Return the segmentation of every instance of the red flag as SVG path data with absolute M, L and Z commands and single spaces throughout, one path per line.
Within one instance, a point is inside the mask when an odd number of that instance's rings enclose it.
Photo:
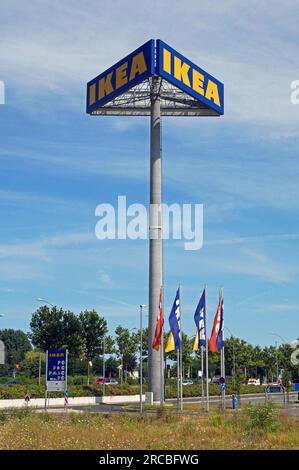
M 209 343 L 209 348 L 211 352 L 217 352 L 221 349 L 222 345 L 222 341 L 219 341 L 220 338 L 218 338 L 221 333 L 223 326 L 223 309 L 222 292 L 220 292 L 219 301 L 214 321 L 211 335 Z
M 160 290 L 159 303 L 159 309 L 156 326 L 155 331 L 155 333 L 152 345 L 153 349 L 157 350 L 158 352 L 162 342 L 163 329 L 164 323 L 163 309 L 162 302 L 162 286 Z

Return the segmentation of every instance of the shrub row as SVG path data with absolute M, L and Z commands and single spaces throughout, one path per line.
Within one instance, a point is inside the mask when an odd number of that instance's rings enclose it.
M 0 386 L 0 399 L 9 399 L 24 398 L 26 392 L 29 392 L 32 398 L 40 398 L 44 396 L 45 390 L 44 385 L 39 385 L 33 382 L 22 385 L 16 385 L 8 387 Z M 101 385 L 94 385 L 96 384 L 87 385 L 75 384 L 70 381 L 68 386 L 69 396 L 71 397 L 86 396 L 102 396 L 103 389 Z M 109 396 L 122 395 L 133 395 L 138 394 L 140 389 L 138 385 L 131 385 L 124 383 L 124 384 L 105 386 L 105 394 Z M 186 397 L 192 397 L 201 396 L 201 384 L 194 384 L 183 387 L 183 395 Z M 264 387 L 241 385 L 240 392 L 242 394 L 264 392 Z M 177 394 L 176 384 L 171 385 L 166 385 L 166 398 L 176 398 Z M 209 386 L 209 392 L 211 396 L 215 396 L 220 395 L 220 386 L 214 384 Z M 225 392 L 229 395 L 234 393 L 232 386 L 228 385 Z M 51 397 L 61 397 L 61 393 L 55 393 L 51 393 Z M 143 391 L 146 392 L 146 385 L 143 385 Z

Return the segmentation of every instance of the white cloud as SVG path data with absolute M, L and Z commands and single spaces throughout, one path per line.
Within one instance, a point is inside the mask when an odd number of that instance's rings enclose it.
M 109 274 L 104 272 L 100 274 L 100 282 L 103 284 L 111 284 L 111 278 Z
M 290 82 L 297 78 L 297 52 L 298 32 L 296 19 L 298 15 L 298 4 L 295 0 L 282 3 L 274 0 L 270 3 L 252 0 L 246 4 L 237 0 L 223 2 L 219 0 L 213 1 L 213 9 L 208 2 L 189 1 L 185 2 L 166 0 L 155 4 L 149 1 L 117 1 L 113 4 L 93 1 L 34 1 L 21 5 L 19 1 L 5 0 L 2 4 L 2 42 L 6 45 L 1 52 L 1 69 L 9 87 L 21 95 L 32 95 L 45 91 L 51 95 L 67 99 L 67 106 L 73 99 L 79 107 L 85 97 L 85 82 L 152 37 L 160 37 L 225 82 L 226 91 L 226 115 L 230 122 L 239 121 L 262 125 L 266 129 L 274 126 L 278 133 L 296 133 L 299 118 L 298 107 L 290 105 Z

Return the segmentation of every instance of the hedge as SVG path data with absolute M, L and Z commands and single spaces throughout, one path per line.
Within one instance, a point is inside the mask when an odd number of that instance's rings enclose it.
M 39 385 L 35 383 L 29 383 L 25 385 L 18 385 L 7 387 L 0 385 L 0 399 L 11 399 L 24 398 L 26 392 L 28 391 L 32 398 L 43 398 L 45 391 L 44 385 Z M 90 396 L 102 396 L 103 389 L 102 385 L 79 385 L 69 384 L 68 389 L 69 393 L 69 397 Z M 139 394 L 140 389 L 138 385 L 131 385 L 124 383 L 124 384 L 105 386 L 105 395 L 109 396 L 122 395 L 135 395 Z M 191 385 L 183 386 L 183 393 L 184 397 L 194 397 L 201 396 L 201 384 L 195 384 Z M 264 386 L 253 386 L 241 385 L 240 389 L 240 393 L 243 394 L 264 392 Z M 166 385 L 166 398 L 176 398 L 177 394 L 176 384 L 171 385 Z M 211 396 L 215 396 L 220 395 L 220 386 L 213 384 L 209 386 L 209 392 Z M 227 395 L 231 395 L 234 391 L 229 383 L 226 388 Z M 49 396 L 54 397 L 62 397 L 61 393 L 54 392 Z M 146 383 L 143 387 L 143 392 L 147 390 Z

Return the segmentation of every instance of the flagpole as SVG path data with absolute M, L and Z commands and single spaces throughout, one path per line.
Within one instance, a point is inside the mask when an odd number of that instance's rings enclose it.
M 201 353 L 201 374 L 202 372 L 201 379 L 201 384 L 202 402 L 202 406 L 204 409 L 204 346 L 202 345 L 200 349 Z
M 180 316 L 180 337 L 181 341 L 180 348 L 180 411 L 183 411 L 183 363 L 183 349 L 182 322 L 182 312 L 181 293 L 181 288 L 179 284 L 179 296 Z
M 177 349 L 177 408 L 178 412 L 180 408 L 180 351 L 181 350 Z
M 161 399 L 160 403 L 162 407 L 163 406 L 165 398 L 165 389 L 164 370 L 165 366 L 164 355 L 164 327 L 162 328 L 161 341 Z
M 223 313 L 222 324 L 222 329 L 223 347 L 222 349 L 223 353 L 223 376 L 225 379 L 225 355 L 224 336 L 224 312 L 221 313 Z M 223 396 L 223 402 L 224 410 L 226 407 L 226 387 L 225 385 Z M 222 307 L 223 310 L 223 288 L 221 288 Z
M 161 367 L 161 389 L 160 402 L 161 406 L 163 406 L 165 398 L 165 389 L 164 370 L 164 324 L 163 322 L 161 337 L 161 349 L 160 353 Z M 162 296 L 161 308 L 163 316 L 163 321 L 164 319 L 164 297 L 163 286 L 161 286 Z
M 221 349 L 221 378 L 222 376 L 225 380 L 225 357 L 224 344 L 223 347 Z M 226 401 L 225 394 L 225 389 L 226 385 L 224 381 L 223 388 L 222 390 L 221 388 L 222 405 L 222 409 L 225 410 Z M 221 287 L 219 297 L 221 300 L 221 308 L 224 308 L 222 307 L 223 303 L 223 290 Z M 222 339 L 224 342 L 224 319 L 222 315 L 222 326 L 221 324 L 222 330 Z
M 205 372 L 206 382 L 206 411 L 209 412 L 209 381 L 208 383 L 209 375 L 209 371 L 208 356 L 208 352 L 209 346 L 207 332 L 207 287 L 205 284 L 205 325 L 206 349 L 206 368 Z

